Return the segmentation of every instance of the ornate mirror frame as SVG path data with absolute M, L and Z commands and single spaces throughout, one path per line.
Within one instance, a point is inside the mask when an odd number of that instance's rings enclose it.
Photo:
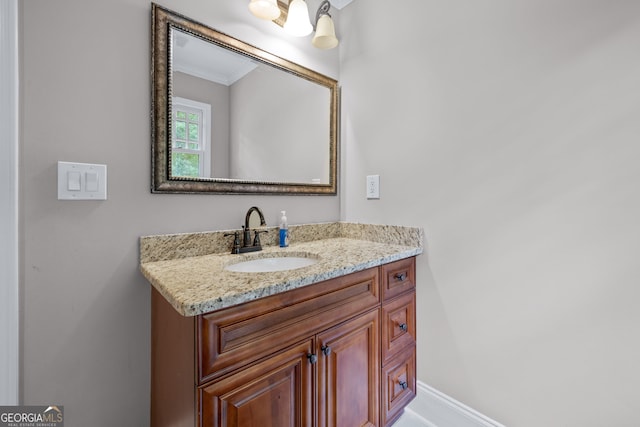
M 152 59 L 151 69 L 152 83 L 151 111 L 152 121 L 152 168 L 151 193 L 195 193 L 329 195 L 337 195 L 338 145 L 338 117 L 339 89 L 336 80 L 255 47 L 174 12 L 152 3 L 151 47 Z M 219 178 L 202 178 L 172 177 L 171 172 L 171 97 L 172 93 L 171 62 L 171 29 L 176 29 L 191 34 L 204 40 L 325 87 L 329 89 L 330 99 L 329 105 L 330 123 L 328 147 L 329 151 L 329 184 L 250 181 Z

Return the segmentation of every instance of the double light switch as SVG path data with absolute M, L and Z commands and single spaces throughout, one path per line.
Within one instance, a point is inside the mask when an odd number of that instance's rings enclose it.
M 106 165 L 79 163 L 63 162 L 61 160 L 58 164 L 58 200 L 106 200 L 106 182 L 107 176 L 106 169 Z

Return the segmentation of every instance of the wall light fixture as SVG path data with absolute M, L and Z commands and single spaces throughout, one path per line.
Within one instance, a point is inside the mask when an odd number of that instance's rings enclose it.
M 307 36 L 315 29 L 315 34 L 312 40 L 312 44 L 319 49 L 331 49 L 337 46 L 339 42 L 336 36 L 334 24 L 329 11 L 331 7 L 329 0 L 323 0 L 316 13 L 314 26 L 310 21 L 308 7 L 305 0 L 291 0 L 287 5 L 281 0 L 251 0 L 249 7 L 252 14 L 261 19 L 270 20 L 283 27 L 285 31 L 294 36 L 301 37 Z

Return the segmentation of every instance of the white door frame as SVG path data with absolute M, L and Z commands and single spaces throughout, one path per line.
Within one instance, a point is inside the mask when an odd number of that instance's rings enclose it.
M 20 367 L 19 330 L 19 240 L 18 193 L 18 159 L 19 131 L 18 110 L 19 106 L 18 29 L 18 0 L 1 0 L 0 5 L 0 94 L 0 127 L 2 156 L 0 156 L 0 236 L 4 236 L 0 240 L 0 344 L 0 379 L 0 405 L 19 405 L 19 371 Z

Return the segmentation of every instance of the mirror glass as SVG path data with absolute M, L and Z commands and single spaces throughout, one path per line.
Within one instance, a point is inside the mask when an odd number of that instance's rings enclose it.
M 189 192 L 337 194 L 337 81 L 270 54 L 154 4 L 152 9 L 153 21 L 153 160 L 152 192 Z

